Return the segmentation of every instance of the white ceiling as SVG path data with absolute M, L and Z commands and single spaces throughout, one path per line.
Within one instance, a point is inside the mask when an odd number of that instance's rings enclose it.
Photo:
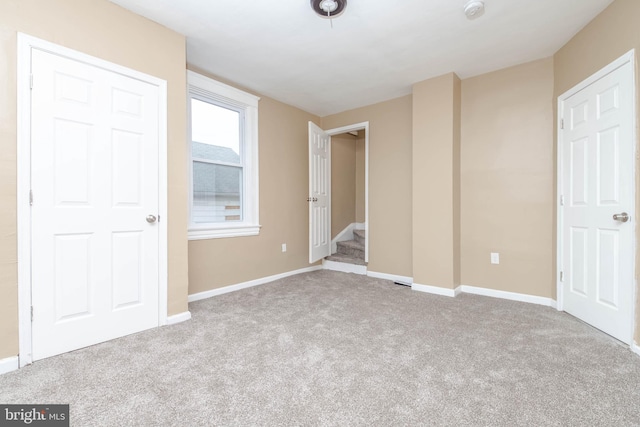
M 187 59 L 190 64 L 256 92 L 321 116 L 327 115 L 409 94 L 413 83 L 450 72 L 465 78 L 552 55 L 613 0 L 485 0 L 486 12 L 475 20 L 468 20 L 462 11 L 467 0 L 349 0 L 344 14 L 330 22 L 317 16 L 311 8 L 309 0 L 111 0 L 111 1 L 187 36 Z

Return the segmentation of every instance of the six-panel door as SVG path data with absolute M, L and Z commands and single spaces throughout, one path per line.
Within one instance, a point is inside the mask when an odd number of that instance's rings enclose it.
M 564 275 L 563 292 L 564 310 L 626 343 L 631 341 L 633 282 L 633 214 L 629 223 L 615 220 L 613 215 L 634 212 L 633 175 L 633 119 L 632 66 L 627 63 L 577 93 L 564 102 L 564 128 L 561 139 L 562 167 L 562 195 L 564 199 L 562 210 L 562 237 L 563 245 L 562 260 Z
M 158 325 L 158 227 L 156 222 L 147 222 L 146 216 L 158 214 L 158 190 L 159 92 L 157 86 L 57 55 L 32 49 L 33 88 L 32 93 L 31 144 L 33 205 L 32 210 L 32 291 L 33 317 L 32 332 L 33 360 L 40 359 L 150 328 Z

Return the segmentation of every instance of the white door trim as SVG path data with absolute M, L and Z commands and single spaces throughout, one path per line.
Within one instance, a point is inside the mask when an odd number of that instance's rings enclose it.
M 332 136 L 354 131 L 365 130 L 365 262 L 369 262 L 369 122 L 367 121 L 324 131 Z
M 158 223 L 159 231 L 159 325 L 165 325 L 167 321 L 168 272 L 167 239 L 168 212 L 167 205 L 167 84 L 164 80 L 40 39 L 18 32 L 17 59 L 17 200 L 18 292 L 19 336 L 19 359 L 20 367 L 32 363 L 31 286 L 31 213 L 29 199 L 31 170 L 30 135 L 31 121 L 30 117 L 31 107 L 30 87 L 31 83 L 31 50 L 37 49 L 103 69 L 148 83 L 159 88 L 159 213 L 160 219 Z
M 557 188 L 556 213 L 557 217 L 556 266 L 557 309 L 563 312 L 563 288 L 560 275 L 563 268 L 563 230 L 563 219 L 560 198 L 562 191 L 562 180 L 563 166 L 562 149 L 563 135 L 561 123 L 564 116 L 563 103 L 576 93 L 582 90 L 624 65 L 630 62 L 635 74 L 632 82 L 634 102 L 632 104 L 632 122 L 633 156 L 636 160 L 637 142 L 636 125 L 637 119 L 636 106 L 637 100 L 635 64 L 635 49 L 634 48 L 558 97 L 557 110 L 557 173 L 556 184 Z M 633 343 L 636 327 L 636 315 L 637 279 L 634 271 L 633 299 L 628 303 L 632 304 L 632 336 L 630 342 Z M 633 230 L 634 234 L 632 253 L 628 255 L 634 260 L 631 264 L 635 266 L 637 247 L 636 229 L 637 219 L 634 218 Z M 637 159 L 633 164 L 633 175 L 632 192 L 637 199 L 635 179 L 637 175 Z

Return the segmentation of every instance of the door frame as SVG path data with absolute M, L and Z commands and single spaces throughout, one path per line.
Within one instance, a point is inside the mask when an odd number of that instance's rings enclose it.
M 369 262 L 369 132 L 369 121 L 362 122 L 324 131 L 331 136 L 337 135 L 350 132 L 364 130 L 365 132 L 365 262 Z
M 168 267 L 167 247 L 168 249 L 167 233 L 168 218 L 167 197 L 167 81 L 58 45 L 23 33 L 18 33 L 17 42 L 17 245 L 18 300 L 19 367 L 32 363 L 31 281 L 31 216 L 30 201 L 31 179 L 31 51 L 36 49 L 116 73 L 157 86 L 159 90 L 159 113 L 158 182 L 159 200 L 158 213 L 160 219 L 157 224 L 159 228 L 158 266 L 159 270 L 159 312 L 158 325 L 167 325 Z
M 632 81 L 633 94 L 632 111 L 632 121 L 633 159 L 633 172 L 632 194 L 634 194 L 634 208 L 636 218 L 632 218 L 633 222 L 633 247 L 630 255 L 634 267 L 633 278 L 632 300 L 628 302 L 633 305 L 631 309 L 632 334 L 630 341 L 632 350 L 635 346 L 634 339 L 636 328 L 636 300 L 638 292 L 638 285 L 636 275 L 637 231 L 638 218 L 639 213 L 637 209 L 638 196 L 636 192 L 636 182 L 638 170 L 637 165 L 637 146 L 638 142 L 636 129 L 637 121 L 637 96 L 635 56 L 634 48 L 558 97 L 557 104 L 557 136 L 556 157 L 557 161 L 556 194 L 556 268 L 557 310 L 564 311 L 563 281 L 561 279 L 561 273 L 563 269 L 563 212 L 560 198 L 562 194 L 563 159 L 562 155 L 563 135 L 562 121 L 564 117 L 563 103 L 572 96 L 619 68 L 630 62 L 633 74 Z

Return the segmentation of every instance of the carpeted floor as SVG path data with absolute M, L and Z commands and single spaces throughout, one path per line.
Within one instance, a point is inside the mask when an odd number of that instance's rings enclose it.
M 567 315 L 549 308 L 465 294 L 454 299 L 415 292 L 387 281 L 329 271 L 318 271 L 190 304 L 193 320 L 173 326 L 160 328 L 44 360 L 20 370 L 0 376 L 0 403 L 70 403 L 72 426 L 291 426 L 296 425 L 365 426 L 427 425 L 538 426 L 617 426 L 640 425 L 640 358 L 616 341 Z

